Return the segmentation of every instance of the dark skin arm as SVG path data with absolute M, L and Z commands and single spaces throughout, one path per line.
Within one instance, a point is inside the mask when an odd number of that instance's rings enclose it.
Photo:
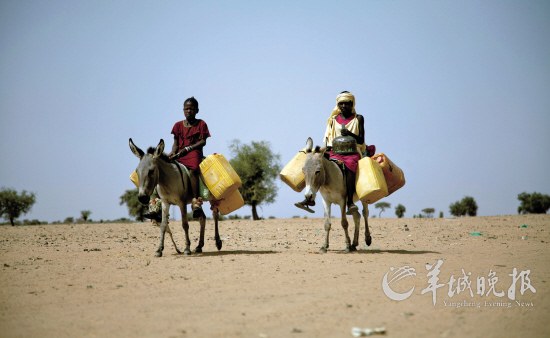
M 364 134 L 364 119 L 362 115 L 357 114 L 357 119 L 359 123 L 359 135 L 356 135 L 348 130 L 349 129 L 342 129 L 342 135 L 345 136 L 351 136 L 356 140 L 357 144 L 363 144 L 365 143 Z
M 356 140 L 357 144 L 364 144 L 365 140 L 364 139 L 364 120 L 362 115 L 356 114 L 357 119 L 359 123 L 359 133 L 357 136 L 348 130 L 344 128 L 342 130 L 342 136 L 352 136 Z M 341 116 L 347 119 L 353 115 L 353 102 L 349 101 L 342 101 L 337 104 L 340 111 Z
M 183 156 L 189 152 L 193 150 L 202 148 L 206 145 L 206 141 L 205 139 L 197 141 L 196 143 L 189 146 L 185 147 L 178 152 L 178 143 L 176 138 L 174 136 L 174 140 L 173 145 L 171 152 L 168 155 L 171 159 Z

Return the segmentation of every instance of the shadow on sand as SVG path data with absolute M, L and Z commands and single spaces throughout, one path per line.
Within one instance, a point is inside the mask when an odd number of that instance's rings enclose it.
M 224 251 L 223 249 L 220 251 L 208 251 L 200 253 L 193 253 L 187 256 L 183 254 L 172 253 L 171 256 L 192 257 L 202 257 L 219 256 L 242 255 L 260 255 L 273 254 L 284 253 L 280 251 L 264 250 L 234 250 Z M 343 250 L 329 250 L 328 254 L 334 253 L 335 254 L 385 254 L 383 253 L 392 254 L 414 255 L 423 254 L 440 254 L 440 252 L 424 250 L 395 250 L 387 249 L 389 250 L 377 249 L 362 249 L 354 252 L 347 252 Z
M 344 252 L 346 251 L 338 251 L 335 253 L 348 254 L 381 254 L 385 253 L 394 254 L 403 254 L 407 255 L 426 254 L 440 254 L 440 252 L 431 251 L 425 250 L 393 250 L 371 249 L 362 249 L 364 250 L 359 250 L 355 252 L 349 253 Z
M 188 256 L 181 254 L 174 253 L 173 256 L 192 257 L 201 257 L 216 256 L 239 255 L 256 255 L 275 254 L 280 252 L 268 250 L 234 250 L 224 251 L 223 249 L 220 251 L 210 251 L 199 253 L 193 253 Z

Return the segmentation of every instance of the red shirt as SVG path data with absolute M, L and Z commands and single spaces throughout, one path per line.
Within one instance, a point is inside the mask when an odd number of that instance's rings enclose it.
M 211 136 L 209 132 L 207 124 L 203 120 L 197 119 L 197 123 L 195 125 L 187 127 L 184 125 L 184 121 L 179 121 L 174 124 L 171 132 L 175 138 L 175 142 L 177 142 L 178 152 L 181 151 L 184 147 L 192 145 Z M 195 149 L 176 160 L 191 170 L 199 169 L 199 165 L 203 157 L 203 151 L 201 147 L 200 149 Z
M 359 153 L 347 154 L 336 154 L 331 151 L 329 153 L 329 158 L 338 160 L 343 162 L 346 167 L 352 172 L 356 173 L 358 165 L 358 161 L 361 159 L 361 155 Z M 354 114 L 346 119 L 339 114 L 336 118 L 336 122 L 340 124 L 346 124 L 350 122 L 355 116 Z
M 335 117 L 337 123 L 338 122 L 340 124 L 348 124 L 354 117 L 355 119 L 355 114 L 352 115 L 347 118 L 347 119 L 342 116 L 339 114 Z

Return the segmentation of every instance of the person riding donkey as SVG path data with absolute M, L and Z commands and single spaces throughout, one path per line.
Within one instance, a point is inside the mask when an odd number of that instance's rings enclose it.
M 171 159 L 175 160 L 186 167 L 190 171 L 192 193 L 194 197 L 191 204 L 194 219 L 204 215 L 202 208 L 202 197 L 200 197 L 200 189 L 199 185 L 200 175 L 200 170 L 199 166 L 204 157 L 203 153 L 203 149 L 206 144 L 206 139 L 211 136 L 206 121 L 195 118 L 199 111 L 199 106 L 198 102 L 193 96 L 184 101 L 183 110 L 185 119 L 181 121 L 177 121 L 174 125 L 171 132 L 174 136 L 174 141 L 172 149 L 168 156 Z M 159 211 L 151 210 L 145 217 L 157 220 Z
M 374 153 L 374 146 L 367 147 L 365 143 L 364 130 L 364 119 L 362 115 L 356 113 L 355 106 L 355 98 L 353 94 L 347 91 L 343 91 L 336 97 L 336 105 L 327 121 L 327 125 L 324 137 L 324 144 L 326 148 L 325 156 L 340 163 L 343 163 L 345 170 L 345 178 L 347 190 L 347 214 L 349 215 L 358 210 L 357 206 L 353 203 L 353 197 L 355 193 L 355 180 L 359 160 L 364 156 L 372 156 Z M 352 151 L 338 152 L 333 149 L 333 142 L 336 138 L 342 136 L 351 138 L 355 141 L 356 149 L 352 149 Z M 314 211 L 308 207 L 315 205 L 315 201 L 305 199 L 304 201 L 295 203 L 295 206 L 312 213 Z

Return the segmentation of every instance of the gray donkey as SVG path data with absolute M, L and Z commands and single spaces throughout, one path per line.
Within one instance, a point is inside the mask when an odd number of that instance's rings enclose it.
M 313 202 L 318 191 L 320 192 L 323 200 L 324 212 L 324 226 L 326 233 L 325 244 L 320 248 L 321 252 L 326 252 L 329 246 L 329 235 L 331 227 L 331 205 L 335 204 L 339 205 L 341 212 L 341 224 L 344 230 L 346 243 L 346 252 L 355 251 L 358 245 L 358 241 L 360 222 L 360 215 L 358 211 L 355 211 L 352 216 L 354 221 L 355 227 L 353 244 L 350 243 L 350 238 L 348 234 L 348 222 L 346 216 L 346 186 L 343 172 L 335 162 L 329 160 L 324 156 L 325 148 L 321 149 L 317 146 L 314 150 L 312 138 L 308 138 L 306 144 L 306 152 L 307 156 L 303 171 L 305 175 L 305 188 L 304 192 L 306 201 Z M 365 243 L 370 246 L 372 239 L 370 235 L 368 224 L 368 217 L 369 213 L 367 203 L 361 201 L 363 208 L 362 212 L 365 222 Z
M 187 218 L 186 204 L 191 203 L 192 197 L 191 181 L 188 170 L 182 165 L 170 159 L 163 153 L 164 149 L 164 142 L 162 138 L 156 148 L 151 148 L 145 153 L 133 143 L 130 137 L 129 142 L 130 149 L 140 160 L 136 170 L 138 175 L 139 181 L 138 198 L 141 203 L 147 204 L 155 187 L 157 187 L 157 191 L 162 202 L 162 220 L 160 226 L 160 243 L 156 253 L 156 257 L 161 257 L 164 247 L 164 243 L 165 233 L 168 225 L 169 209 L 170 205 L 178 205 L 181 211 L 182 223 L 186 242 L 184 254 L 190 254 L 189 224 Z M 219 213 L 215 201 L 211 201 L 215 226 L 215 236 L 216 246 L 219 251 L 222 247 L 222 242 L 219 235 L 218 226 Z M 200 237 L 198 245 L 195 250 L 196 253 L 200 253 L 204 245 L 205 219 L 204 215 L 199 218 L 200 228 Z

